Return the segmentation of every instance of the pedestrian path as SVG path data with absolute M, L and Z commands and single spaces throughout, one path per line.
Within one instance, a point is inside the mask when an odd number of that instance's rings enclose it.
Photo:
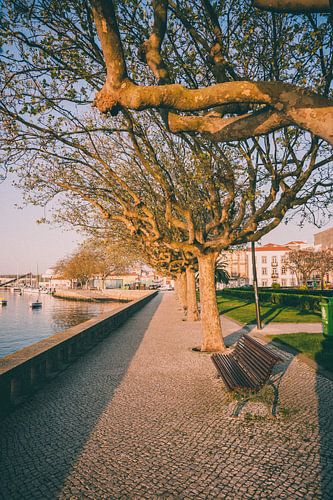
M 262 333 L 265 335 L 286 334 L 291 333 L 322 333 L 322 323 L 270 323 L 265 325 L 264 325 L 262 329 L 258 330 L 256 325 L 248 325 L 249 330 L 253 333 Z
M 227 333 L 238 329 L 243 332 L 250 332 L 254 334 L 273 335 L 278 334 L 301 333 L 322 333 L 322 323 L 295 323 L 273 322 L 266 324 L 264 324 L 261 330 L 258 329 L 256 324 L 250 324 L 243 326 L 236 321 L 226 316 L 222 315 L 221 320 L 222 327 L 226 329 Z
M 313 370 L 288 354 L 284 354 L 286 370 L 279 385 L 279 401 L 277 417 L 272 416 L 269 402 L 252 400 L 245 406 L 237 418 L 232 416 L 237 402 L 225 390 L 207 354 L 192 352 L 191 347 L 200 344 L 200 323 L 182 321 L 182 315 L 172 292 L 160 294 L 93 350 L 80 359 L 1 423 L 0 497 L 6 499 L 111 499 L 189 498 L 193 499 L 298 498 L 333 499 L 333 382 L 316 374 Z M 222 318 L 226 343 L 237 337 L 240 327 Z

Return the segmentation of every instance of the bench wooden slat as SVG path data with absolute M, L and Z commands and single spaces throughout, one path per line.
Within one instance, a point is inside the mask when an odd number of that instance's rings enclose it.
M 257 390 L 267 381 L 272 371 L 273 366 L 282 359 L 268 348 L 247 335 L 245 333 L 238 342 L 232 353 L 228 354 L 212 354 L 212 360 L 219 374 L 224 381 L 228 389 L 232 390 L 237 387 L 245 387 Z
M 235 353 L 235 359 L 237 359 L 239 363 L 246 371 L 250 371 L 255 377 L 260 379 L 266 377 L 267 373 L 269 374 L 271 370 L 272 366 L 274 366 L 275 362 L 271 360 L 267 361 L 260 358 L 260 353 L 256 352 L 257 351 L 252 351 L 248 348 L 244 348 L 240 354 L 238 351 L 237 356 Z
M 253 382 L 237 363 L 231 355 L 214 354 L 212 360 L 213 358 L 214 363 L 217 368 L 219 373 L 223 379 L 228 388 L 231 390 L 238 386 L 239 387 L 251 387 L 256 388 L 257 384 Z

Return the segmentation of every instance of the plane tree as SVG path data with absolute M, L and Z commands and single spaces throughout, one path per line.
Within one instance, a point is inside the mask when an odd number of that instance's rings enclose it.
M 285 126 L 292 125 L 312 132 L 333 144 L 333 104 L 329 91 L 315 81 L 318 75 L 331 79 L 326 49 L 321 44 L 311 53 L 312 42 L 299 43 L 306 28 L 312 37 L 317 30 L 331 30 L 330 24 L 318 27 L 312 13 L 308 22 L 299 23 L 292 21 L 288 31 L 281 29 L 280 22 L 273 18 L 273 38 L 264 37 L 266 57 L 271 55 L 275 61 L 285 53 L 289 58 L 289 64 L 280 75 L 252 73 L 252 63 L 245 58 L 244 43 L 252 50 L 252 57 L 256 57 L 256 47 L 252 44 L 251 33 L 265 32 L 260 22 L 265 18 L 266 26 L 271 23 L 270 14 L 253 10 L 247 1 L 214 3 L 209 0 L 175 2 L 166 0 L 155 0 L 150 4 L 139 4 L 135 0 L 116 4 L 111 0 L 92 0 L 94 18 L 103 53 L 107 73 L 105 82 L 95 99 L 95 104 L 100 111 L 116 115 L 122 109 L 142 110 L 157 109 L 161 111 L 167 127 L 175 133 L 186 132 L 203 134 L 215 141 L 233 141 L 268 133 Z M 300 68 L 306 60 L 307 74 L 305 79 Z M 323 67 L 316 68 L 318 50 Z M 143 63 L 150 71 L 150 79 L 142 69 Z M 332 40 L 328 44 L 331 52 Z M 243 65 L 239 60 L 243 55 Z
M 329 168 L 332 155 L 330 147 L 319 138 L 290 127 L 290 119 L 281 121 L 282 111 L 276 106 L 234 98 L 218 103 L 210 101 L 208 116 L 205 102 L 191 115 L 170 112 L 168 92 L 171 87 L 196 96 L 214 95 L 217 89 L 237 89 L 242 82 L 246 90 L 249 77 L 260 94 L 281 85 L 281 80 L 304 84 L 309 81 L 313 89 L 324 95 L 321 110 L 326 109 L 332 78 L 329 68 L 332 58 L 330 25 L 320 18 L 310 17 L 302 25 L 288 18 L 276 19 L 271 27 L 270 14 L 244 15 L 244 6 L 249 6 L 249 2 L 226 2 L 218 7 L 217 20 L 209 2 L 191 2 L 192 17 L 185 2 L 170 3 L 167 43 L 163 45 L 166 81 L 171 67 L 175 78 L 183 83 L 174 85 L 157 78 L 162 66 L 157 62 L 156 75 L 150 72 L 151 51 L 145 40 L 155 41 L 150 35 L 151 10 L 143 16 L 142 6 L 130 1 L 118 4 L 117 19 L 124 45 L 131 92 L 140 97 L 132 80 L 138 79 L 147 96 L 165 92 L 164 106 L 155 103 L 160 113 L 150 110 L 134 113 L 117 103 L 109 110 L 118 117 L 100 117 L 98 113 L 86 115 L 92 96 L 103 84 L 105 77 L 105 63 L 94 29 L 89 4 L 83 0 L 73 1 L 67 9 L 59 9 L 57 4 L 41 0 L 31 5 L 24 2 L 11 2 L 1 22 L 2 38 L 6 40 L 2 58 L 3 82 L 0 110 L 4 129 L 3 154 L 8 164 L 14 165 L 24 188 L 32 201 L 44 203 L 53 198 L 60 199 L 68 193 L 67 202 L 73 204 L 81 202 L 93 207 L 104 217 L 123 224 L 131 233 L 154 244 L 192 255 L 198 260 L 202 310 L 203 350 L 221 350 L 223 345 L 215 293 L 214 272 L 217 255 L 221 250 L 249 241 L 255 241 L 278 225 L 290 209 L 308 210 L 318 202 L 324 207 L 332 196 Z M 223 145 L 219 141 L 240 139 L 252 134 L 255 121 L 255 134 L 271 130 L 270 124 L 284 125 L 281 131 L 261 138 Z M 270 81 L 267 87 L 253 83 L 256 78 Z M 200 136 L 180 132 L 198 132 L 195 123 L 201 123 Z M 314 22 L 313 35 L 310 42 L 305 39 Z M 302 93 L 302 99 L 317 99 L 317 96 Z M 139 60 L 136 49 L 144 43 Z M 291 92 L 299 93 L 298 88 L 288 87 Z M 329 117 L 324 127 L 330 131 Z M 171 125 L 177 123 L 184 124 L 177 129 Z M 290 61 L 298 67 L 292 72 Z
M 72 207 L 79 203 L 76 209 L 77 218 L 86 212 L 84 206 L 93 206 L 103 218 L 122 224 L 133 235 L 143 240 L 151 248 L 157 245 L 157 252 L 167 249 L 189 255 L 198 262 L 200 286 L 202 329 L 202 349 L 207 351 L 220 350 L 224 347 L 215 292 L 215 266 L 219 252 L 232 246 L 258 240 L 278 225 L 290 209 L 305 210 L 319 204 L 323 207 L 332 200 L 332 179 L 330 168 L 333 157 L 330 148 L 323 148 L 320 138 L 295 133 L 292 137 L 287 131 L 260 140 L 252 139 L 232 148 L 201 139 L 188 137 L 175 137 L 166 130 L 159 115 L 151 111 L 149 120 L 139 119 L 128 112 L 118 119 L 112 133 L 107 134 L 103 119 L 86 117 L 84 121 L 68 115 L 50 126 L 33 123 L 17 113 L 12 115 L 12 120 L 7 126 L 7 139 L 2 144 L 3 155 L 10 159 L 20 178 L 19 184 L 26 193 L 28 201 L 44 204 L 55 198 L 63 211 L 66 202 Z
M 125 109 L 144 110 L 154 108 L 160 110 L 168 129 L 176 133 L 202 134 L 214 141 L 233 141 L 263 134 L 289 125 L 310 131 L 331 143 L 333 131 L 331 88 L 332 72 L 332 26 L 326 14 L 317 15 L 310 12 L 307 16 L 281 16 L 254 9 L 251 0 L 213 2 L 206 0 L 183 1 L 162 0 L 140 3 L 135 0 L 115 3 L 111 0 L 93 0 L 91 5 L 88 0 L 73 0 L 65 6 L 49 0 L 34 2 L 27 0 L 4 0 L 0 31 L 3 90 L 13 96 L 13 91 L 22 85 L 23 110 L 37 113 L 55 101 L 62 105 L 72 103 L 78 106 L 90 103 L 96 93 L 95 105 L 102 111 L 114 115 Z M 329 1 L 311 2 L 306 0 L 282 2 L 278 4 L 326 5 Z M 256 0 L 261 4 L 274 5 L 272 1 Z M 96 27 L 100 40 L 96 38 Z

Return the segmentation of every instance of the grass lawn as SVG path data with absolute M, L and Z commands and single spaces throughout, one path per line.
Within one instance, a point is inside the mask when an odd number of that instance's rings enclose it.
M 321 334 L 298 333 L 294 334 L 275 335 L 269 336 L 270 339 L 277 341 L 281 344 L 290 347 L 314 360 L 325 369 L 333 373 L 333 339 L 329 340 Z
M 320 312 L 303 311 L 295 308 L 278 305 L 266 304 L 261 304 L 261 310 L 262 320 L 264 323 L 275 322 L 281 322 L 300 323 L 304 322 L 308 323 L 321 322 L 321 316 Z M 255 308 L 254 302 L 247 301 L 243 299 L 232 298 L 230 297 L 217 296 L 217 300 L 220 313 L 245 324 L 256 323 Z

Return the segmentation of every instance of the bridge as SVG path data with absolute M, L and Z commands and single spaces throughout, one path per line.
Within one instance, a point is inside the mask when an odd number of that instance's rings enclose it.
M 191 499 L 288 498 L 332 498 L 333 486 L 333 381 L 318 375 L 314 370 L 288 353 L 283 353 L 285 371 L 279 385 L 280 400 L 277 417 L 272 417 L 270 404 L 264 399 L 249 401 L 236 419 L 233 414 L 237 402 L 224 388 L 217 376 L 208 354 L 192 352 L 191 348 L 200 343 L 200 323 L 184 322 L 173 292 L 166 292 L 157 296 L 109 336 L 64 371 L 1 422 L 0 497 L 8 499 L 32 498 L 36 499 L 55 498 L 187 498 Z M 242 332 L 236 322 L 223 318 L 224 333 L 227 344 L 232 344 Z
M 30 271 L 29 273 L 21 275 L 11 279 L 4 282 L 0 282 L 0 287 L 6 286 L 10 284 L 12 284 L 20 280 L 25 278 L 33 276 L 32 275 L 32 273 Z

